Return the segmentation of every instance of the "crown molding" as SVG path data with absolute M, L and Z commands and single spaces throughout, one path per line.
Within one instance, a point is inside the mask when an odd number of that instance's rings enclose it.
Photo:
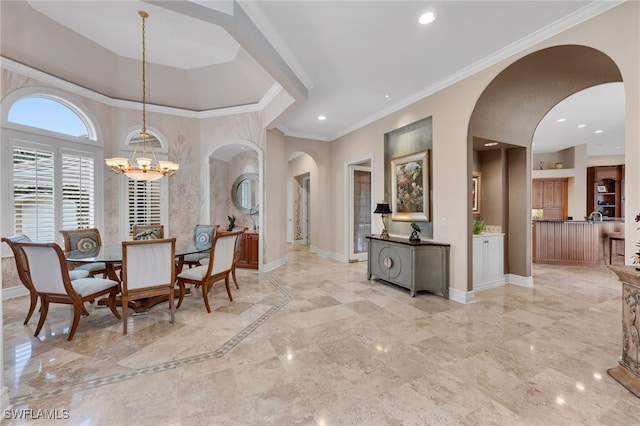
M 112 107 L 138 110 L 142 110 L 142 103 L 138 102 L 113 98 L 70 82 L 20 63 L 0 55 L 0 67 L 64 91 L 93 100 Z M 201 111 L 197 111 L 154 104 L 146 104 L 146 111 L 197 119 L 210 118 L 263 111 L 283 88 L 279 83 L 274 82 L 258 103 L 222 108 Z
M 246 2 L 248 1 L 237 1 L 237 3 L 244 11 L 249 18 L 263 35 L 302 83 L 309 92 L 314 86 L 312 79 L 300 63 L 285 41 L 266 16 L 256 1 Z

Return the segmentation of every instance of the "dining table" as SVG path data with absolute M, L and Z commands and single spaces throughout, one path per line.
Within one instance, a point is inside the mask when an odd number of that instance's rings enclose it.
M 116 270 L 117 266 L 122 264 L 123 260 L 122 249 L 122 243 L 118 244 L 110 244 L 98 246 L 87 250 L 75 250 L 64 253 L 67 261 L 73 264 L 100 263 L 105 263 L 105 273 L 107 278 L 118 282 L 122 281 Z M 184 264 L 184 257 L 189 254 L 208 251 L 210 247 L 204 247 L 193 240 L 177 239 L 175 247 L 176 267 L 175 271 L 176 277 L 181 271 Z M 146 299 L 133 300 L 128 302 L 129 307 L 137 314 L 144 313 L 157 304 L 168 300 L 168 296 L 157 296 Z M 99 300 L 97 306 L 107 306 L 107 300 Z M 121 301 L 118 295 L 116 304 L 121 306 Z

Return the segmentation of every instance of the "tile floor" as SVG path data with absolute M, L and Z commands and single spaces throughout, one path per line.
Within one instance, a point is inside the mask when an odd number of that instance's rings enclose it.
M 157 305 L 149 314 L 130 318 L 128 337 L 122 335 L 122 324 L 105 309 L 88 308 L 92 315 L 82 319 L 73 342 L 67 342 L 69 307 L 53 306 L 39 339 L 32 336 L 38 315 L 22 326 L 27 298 L 4 301 L 4 373 L 14 410 L 22 415 L 45 416 L 43 409 L 65 420 L 2 419 L 7 424 L 140 425 L 292 425 L 396 425 L 400 424 L 527 425 L 640 425 L 640 400 L 607 375 L 606 369 L 616 366 L 621 353 L 620 286 L 614 274 L 603 268 L 564 268 L 534 265 L 534 289 L 508 285 L 478 293 L 475 304 L 462 305 L 425 292 L 411 299 L 407 290 L 366 278 L 366 263 L 344 264 L 312 255 L 303 247 L 290 247 L 288 264 L 269 273 L 239 270 L 240 290 L 233 290 L 234 302 L 229 302 L 222 284 L 215 287 L 211 314 L 206 313 L 199 291 L 185 301 L 171 326 L 166 305 Z

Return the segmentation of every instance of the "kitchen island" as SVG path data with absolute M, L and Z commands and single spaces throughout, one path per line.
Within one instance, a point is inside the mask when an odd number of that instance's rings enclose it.
M 609 244 L 609 234 L 616 232 L 624 232 L 624 219 L 606 219 L 602 221 L 558 220 L 539 220 L 533 221 L 533 233 L 532 237 L 533 245 L 533 263 L 561 265 L 590 266 L 596 266 L 609 264 L 610 253 Z M 614 244 L 613 249 L 615 254 L 616 247 Z

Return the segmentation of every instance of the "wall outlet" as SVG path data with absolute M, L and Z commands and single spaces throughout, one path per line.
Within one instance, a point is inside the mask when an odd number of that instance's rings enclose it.
M 441 218 L 441 226 L 443 227 L 447 225 L 447 221 L 446 218 Z

